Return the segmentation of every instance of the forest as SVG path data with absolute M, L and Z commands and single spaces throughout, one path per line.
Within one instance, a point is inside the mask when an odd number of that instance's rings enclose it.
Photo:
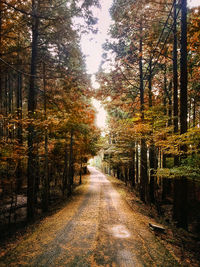
M 0 130 L 1 140 L 0 145 L 1 149 L 0 188 L 0 207 L 1 225 L 6 223 L 11 226 L 20 220 L 24 220 L 24 210 L 27 210 L 27 221 L 34 221 L 36 214 L 48 211 L 49 207 L 58 197 L 62 198 L 70 195 L 72 191 L 74 175 L 79 175 L 81 184 L 81 176 L 86 170 L 86 164 L 89 158 L 96 154 L 97 149 L 96 144 L 101 131 L 95 126 L 95 110 L 91 103 L 92 94 L 89 75 L 87 75 L 84 57 L 80 48 L 80 36 L 82 32 L 90 32 L 95 30 L 94 26 L 96 22 L 91 10 L 91 5 L 98 5 L 96 1 L 72 1 L 50 0 L 6 1 L 0 0 L 0 7 Z M 75 22 L 75 18 L 79 18 L 81 23 Z
M 95 0 L 19 0 L 0 0 L 0 163 L 0 229 L 4 229 L 5 224 L 10 228 L 21 220 L 34 221 L 39 215 L 48 211 L 56 200 L 68 198 L 73 191 L 75 177 L 82 183 L 82 174 L 87 173 L 88 160 L 94 157 L 96 166 L 100 168 L 106 173 L 124 181 L 130 188 L 138 194 L 142 202 L 155 206 L 160 216 L 165 216 L 177 226 L 200 234 L 200 75 L 200 7 L 188 9 L 186 0 L 114 0 L 110 12 L 113 22 L 109 31 L 109 38 L 103 46 L 102 62 L 96 75 L 99 88 L 94 90 L 86 70 L 85 58 L 80 47 L 81 34 L 97 31 L 96 26 L 97 20 L 93 13 L 93 6 L 100 7 L 101 1 Z M 106 134 L 102 134 L 95 122 L 96 112 L 91 98 L 99 99 L 108 113 Z
M 101 166 L 106 173 L 114 175 L 136 190 L 141 200 L 146 203 L 155 205 L 160 216 L 166 216 L 167 221 L 172 221 L 179 227 L 196 232 L 200 230 L 200 189 L 199 185 L 200 173 L 200 82 L 200 73 L 199 69 L 200 51 L 200 7 L 187 9 L 187 1 L 125 1 L 115 0 L 110 11 L 113 22 L 110 28 L 110 38 L 104 45 L 104 51 L 102 63 L 97 77 L 100 87 L 97 92 L 97 98 L 103 102 L 109 114 L 107 135 L 104 139 L 104 156 L 100 153 L 96 160 L 97 166 Z

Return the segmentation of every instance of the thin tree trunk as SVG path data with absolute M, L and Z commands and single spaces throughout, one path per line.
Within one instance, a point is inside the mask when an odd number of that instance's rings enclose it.
M 154 144 L 151 144 L 149 150 L 149 160 L 150 174 L 150 178 L 149 193 L 150 201 L 151 203 L 155 203 L 155 198 L 154 194 L 155 188 L 155 179 L 154 175 L 156 167 L 155 164 L 155 148 Z
M 187 0 L 181 0 L 181 50 L 180 71 L 181 69 L 180 78 L 180 133 L 183 134 L 187 132 L 187 111 L 188 113 L 187 104 Z M 185 177 L 181 177 L 179 185 L 178 191 L 175 191 L 175 195 L 179 193 L 179 198 L 178 203 L 180 203 L 179 207 L 178 214 L 176 214 L 178 223 L 178 226 L 183 228 L 187 230 L 188 226 L 188 222 L 187 197 L 188 199 L 187 178 Z M 187 150 L 186 144 L 181 147 L 182 151 L 186 152 Z
M 140 168 L 140 199 L 144 202 L 146 201 L 147 173 L 147 151 L 146 142 L 144 138 L 142 136 L 141 141 Z M 143 49 L 143 40 L 142 36 L 143 32 L 142 25 L 142 21 L 141 19 L 140 26 L 140 33 L 139 52 L 139 63 L 140 83 L 140 105 L 141 119 L 143 122 L 144 118 L 144 94 L 143 75 L 143 55 L 142 57 Z
M 2 8 L 3 10 L 2 5 L 2 0 L 0 0 L 0 58 L 2 58 L 2 13 L 3 15 Z M 3 96 L 2 91 L 2 64 L 0 61 L 0 113 L 2 113 L 3 104 L 2 97 Z
M 155 192 L 155 179 L 154 174 L 156 167 L 154 163 L 155 163 L 155 147 L 152 139 L 150 144 L 149 151 L 149 166 L 150 170 L 149 175 L 149 191 L 148 193 L 150 202 L 153 203 L 155 203 L 154 190 Z M 149 66 L 150 64 L 149 73 L 148 85 L 149 101 L 149 108 L 152 108 L 152 58 L 150 58 L 150 61 Z
M 180 76 L 180 133 L 183 134 L 187 132 L 187 116 L 188 112 L 187 105 L 187 85 L 188 81 L 187 64 L 187 0 L 181 0 L 181 50 L 180 69 L 181 69 Z
M 125 166 L 124 171 L 124 176 L 125 184 L 127 187 L 128 183 L 128 170 L 127 166 Z
M 9 72 L 8 77 L 8 113 L 11 114 L 12 112 L 12 94 L 13 96 L 12 91 L 11 75 Z
M 64 166 L 63 177 L 62 192 L 64 198 L 66 190 L 66 189 L 68 190 L 69 183 L 68 179 L 69 177 L 68 166 L 69 162 L 68 151 L 67 145 L 66 147 L 65 155 Z
M 149 71 L 148 86 L 149 101 L 149 107 L 152 107 L 152 58 L 150 57 L 149 67 Z
M 167 115 L 167 71 L 166 62 L 164 65 L 164 70 L 163 85 L 163 103 L 164 111 L 164 115 Z
M 133 150 L 131 154 L 132 159 L 130 163 L 129 172 L 129 179 L 131 183 L 132 188 L 133 187 L 135 187 L 135 142 L 134 145 Z
M 7 99 L 8 91 L 8 75 L 6 72 L 5 79 L 5 87 L 4 102 L 4 113 L 7 118 L 8 115 L 8 97 Z M 7 134 L 7 128 L 6 130 L 6 136 Z
M 2 84 L 3 80 L 2 73 L 3 75 L 2 70 L 2 64 L 0 61 L 0 114 L 3 114 L 3 91 Z M 0 0 L 0 58 L 2 58 L 2 1 Z M 3 119 L 0 119 L 0 136 L 3 136 L 4 132 L 4 123 Z
M 117 178 L 120 179 L 120 170 L 118 165 L 117 168 Z
M 31 123 L 28 129 L 28 160 L 27 181 L 28 179 L 27 186 L 28 186 L 27 191 L 27 219 L 30 220 L 34 220 L 35 214 L 35 203 L 36 197 L 35 193 L 36 193 L 35 189 L 36 183 L 36 156 L 34 150 L 35 136 L 34 129 L 34 125 L 32 124 Z M 37 16 L 37 9 L 38 7 L 35 0 L 32 0 L 32 11 L 35 16 L 32 17 L 32 48 L 31 63 L 30 80 L 28 96 L 28 109 L 29 117 L 30 119 L 34 118 L 34 113 L 36 106 L 36 90 L 35 88 L 37 61 L 38 35 L 39 20 Z
M 172 81 L 170 81 L 168 89 L 168 93 L 166 90 L 166 93 L 168 97 L 168 101 L 169 105 L 168 110 L 168 118 L 169 116 L 168 122 L 168 126 L 171 126 L 172 124 L 172 108 L 171 110 L 172 104 L 171 93 L 172 85 Z M 170 179 L 164 178 L 162 178 L 162 201 L 165 201 L 168 193 L 170 190 L 171 183 Z M 165 154 L 163 154 L 163 161 L 162 165 L 164 165 L 161 167 L 166 168 L 166 160 L 167 158 Z
M 43 203 L 43 211 L 48 211 L 49 203 L 49 171 L 48 164 L 49 166 L 48 155 L 48 130 L 46 126 L 45 129 L 45 147 L 44 145 L 45 153 L 45 161 L 44 172 L 43 189 L 43 197 L 42 201 Z M 45 62 L 43 62 L 43 82 L 44 100 L 44 119 L 47 120 L 47 115 L 46 98 L 46 69 Z
M 17 129 L 17 138 L 19 146 L 21 146 L 23 145 L 22 128 L 22 75 L 20 72 L 17 77 L 17 92 L 16 97 L 17 95 L 17 114 L 18 118 Z M 16 172 L 16 176 L 17 182 L 16 180 L 17 185 L 16 186 L 17 192 L 19 192 L 21 188 L 22 184 L 22 172 L 21 159 L 19 159 L 18 162 L 18 164 Z
M 12 88 L 13 90 L 12 86 L 12 83 L 11 78 L 12 80 L 11 75 L 11 73 L 8 73 L 8 114 L 12 114 L 12 104 L 13 100 L 12 102 L 13 95 Z M 13 132 L 10 128 L 8 131 L 9 138 L 12 139 L 13 137 Z
M 136 153 L 135 168 L 135 175 L 136 183 L 138 186 L 139 178 L 139 162 L 138 147 L 138 142 L 136 142 Z
M 196 101 L 194 96 L 193 103 L 193 127 L 197 126 L 196 125 Z
M 5 88 L 4 93 L 4 112 L 6 118 L 8 115 L 8 101 L 7 97 L 8 93 L 8 76 L 6 72 L 5 77 L 5 86 L 4 90 Z M 6 138 L 7 141 L 8 139 L 8 123 L 9 122 L 5 121 L 4 126 L 4 135 Z
M 69 163 L 69 180 L 68 189 L 68 193 L 70 196 L 72 192 L 73 178 L 74 174 L 73 163 L 73 134 L 74 136 L 73 130 L 71 130 L 70 143 L 70 148 Z
M 22 117 L 22 92 L 23 80 L 22 73 L 18 72 L 20 73 L 17 73 L 17 79 L 16 94 L 16 98 L 17 116 L 17 121 L 18 119 L 17 126 L 17 137 L 18 145 L 22 148 L 23 144 L 23 140 Z M 16 172 L 16 193 L 19 193 L 22 186 L 23 177 L 22 176 L 22 161 L 19 157 Z M 20 71 L 20 66 L 22 63 L 20 59 L 20 56 L 19 51 L 17 57 L 18 68 Z M 18 50 L 20 47 L 20 34 L 18 34 Z
M 174 18 L 173 37 L 174 41 L 173 46 L 173 119 L 174 133 L 178 133 L 178 73 L 177 54 L 177 2 L 178 1 L 174 0 Z M 179 165 L 179 158 L 176 154 L 174 157 L 174 164 L 175 166 Z
M 172 124 L 172 81 L 170 81 L 168 91 L 168 104 L 169 102 L 168 115 L 169 119 L 168 120 L 168 126 L 171 126 Z
M 166 62 L 164 65 L 164 81 L 163 100 L 164 114 L 166 117 L 167 113 L 167 73 Z M 162 161 L 161 168 L 166 168 L 166 157 L 167 157 L 165 153 L 164 154 L 162 150 L 161 149 L 161 153 Z
M 81 186 L 82 182 L 82 154 L 81 156 L 81 161 L 80 168 L 80 172 L 79 183 Z

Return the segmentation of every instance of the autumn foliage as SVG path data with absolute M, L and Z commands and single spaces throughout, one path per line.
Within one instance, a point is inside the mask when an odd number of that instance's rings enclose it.
M 97 97 L 103 101 L 109 114 L 109 125 L 106 144 L 104 150 L 103 168 L 107 173 L 112 173 L 136 189 L 142 201 L 156 205 L 159 214 L 165 202 L 170 202 L 173 207 L 173 218 L 178 225 L 186 229 L 188 225 L 188 213 L 193 204 L 199 206 L 198 201 L 194 204 L 191 199 L 190 183 L 186 184 L 185 180 L 199 183 L 200 171 L 199 167 L 200 139 L 200 126 L 199 77 L 199 23 L 200 7 L 188 10 L 187 25 L 187 35 L 185 35 L 185 1 L 120 1 L 114 1 L 110 11 L 113 21 L 110 31 L 111 39 L 104 44 L 104 58 L 97 78 L 101 86 L 97 93 Z M 176 183 L 177 179 L 183 181 Z
M 95 111 L 91 103 L 91 89 L 90 80 L 87 74 L 83 56 L 80 47 L 80 29 L 90 32 L 96 21 L 89 7 L 93 5 L 98 5 L 97 1 L 84 1 L 81 5 L 73 1 L 60 1 L 56 0 L 50 1 L 31 0 L 25 1 L 2 1 L 0 3 L 0 134 L 1 138 L 0 145 L 1 156 L 0 181 L 0 211 L 1 221 L 12 223 L 19 220 L 20 214 L 17 209 L 27 206 L 27 216 L 29 220 L 33 219 L 39 210 L 47 211 L 54 201 L 60 197 L 66 197 L 71 194 L 74 182 L 74 176 L 79 176 L 86 171 L 87 162 L 89 158 L 97 152 L 96 144 L 100 133 L 95 124 Z M 82 18 L 81 25 L 73 26 L 77 17 Z

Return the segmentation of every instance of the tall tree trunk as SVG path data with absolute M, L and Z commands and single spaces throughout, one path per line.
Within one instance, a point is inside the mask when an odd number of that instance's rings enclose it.
M 168 126 L 171 126 L 172 124 L 172 79 L 169 84 L 168 91 L 168 102 L 169 106 L 168 111 L 168 118 L 169 116 L 168 122 Z
M 164 114 L 166 117 L 167 113 L 167 71 L 166 62 L 164 65 L 164 85 L 163 100 Z M 161 168 L 166 168 L 166 155 L 161 149 L 161 153 L 162 161 Z
M 13 108 L 12 110 L 13 106 L 13 92 L 12 79 L 12 75 L 10 72 L 8 75 L 8 110 L 9 114 L 12 114 Z
M 136 149 L 135 154 L 136 152 L 135 167 L 135 180 L 138 187 L 139 179 L 139 158 L 138 147 L 138 143 L 136 140 Z
M 187 132 L 187 117 L 188 113 L 187 104 L 187 85 L 188 81 L 187 64 L 187 0 L 181 0 L 181 51 L 180 68 L 181 72 L 180 73 L 180 133 L 183 134 Z
M 45 137 L 44 135 L 45 141 L 45 148 L 44 146 L 45 152 L 45 161 L 44 172 L 43 189 L 43 200 L 42 198 L 43 206 L 43 211 L 48 211 L 49 201 L 49 166 L 48 155 L 48 130 L 46 126 L 45 128 Z M 46 98 L 46 69 L 45 62 L 43 62 L 43 82 L 44 100 L 44 119 L 47 120 L 47 115 Z
M 117 168 L 117 178 L 120 179 L 120 169 L 118 165 Z
M 155 198 L 154 194 L 155 188 L 155 178 L 154 176 L 156 167 L 155 160 L 156 155 L 155 154 L 155 146 L 153 142 L 153 140 L 152 139 L 150 144 L 149 151 L 149 166 L 150 170 L 149 185 L 149 194 L 148 192 L 150 202 L 153 203 L 155 203 Z M 149 97 L 149 108 L 152 108 L 152 58 L 150 58 L 149 69 L 148 89 Z
M 7 118 L 8 115 L 8 96 L 7 98 L 8 94 L 8 75 L 6 72 L 5 77 L 5 83 L 4 98 L 4 113 Z M 6 137 L 7 135 L 7 127 L 6 129 Z
M 196 100 L 194 96 L 193 103 L 193 127 L 197 126 L 196 125 Z
M 178 133 L 178 73 L 177 54 L 177 0 L 174 0 L 174 15 L 173 38 L 174 39 L 173 46 L 173 119 L 174 133 Z M 174 164 L 176 167 L 179 163 L 179 158 L 176 154 L 174 157 Z
M 128 168 L 125 164 L 124 169 L 124 178 L 125 184 L 127 187 L 128 183 Z
M 171 126 L 172 124 L 172 93 L 171 94 L 172 88 L 172 81 L 170 81 L 168 88 L 168 92 L 166 88 L 166 94 L 168 98 L 168 117 L 169 117 L 168 121 L 167 126 Z M 169 193 L 171 186 L 171 180 L 167 178 L 163 178 L 162 181 L 162 201 L 165 201 L 168 193 Z M 163 155 L 163 168 L 166 168 L 166 161 L 167 157 L 164 153 Z
M 142 136 L 141 141 L 141 145 L 140 164 L 140 199 L 144 202 L 146 201 L 147 173 L 147 152 L 146 141 Z M 143 40 L 142 36 L 143 32 L 142 25 L 142 21 L 141 19 L 140 26 L 140 34 L 139 53 L 139 63 L 140 83 L 140 104 L 141 120 L 144 121 L 144 94 L 143 75 L 143 55 L 142 57 L 143 49 Z
M 2 15 L 3 13 L 2 8 L 3 10 L 2 4 L 2 0 L 0 0 L 0 58 L 2 58 Z M 2 64 L 0 61 L 0 113 L 2 113 L 3 104 L 2 103 L 2 94 L 3 96 L 2 91 Z
M 28 160 L 27 181 L 28 179 L 27 186 L 28 186 L 27 191 L 27 219 L 29 220 L 33 220 L 35 216 L 35 203 L 36 197 L 35 193 L 36 179 L 36 156 L 34 150 L 35 136 L 34 129 L 34 125 L 32 124 L 31 123 L 28 129 Z M 32 45 L 31 50 L 32 48 L 31 59 L 31 63 L 30 80 L 28 96 L 28 108 L 29 118 L 32 119 L 34 118 L 34 113 L 36 106 L 36 90 L 35 88 L 37 61 L 38 35 L 39 20 L 37 16 L 37 14 L 38 4 L 36 0 L 32 0 L 32 12 L 34 16 L 32 18 Z
M 11 73 L 8 73 L 8 93 L 7 91 L 8 95 L 8 114 L 12 114 L 12 102 L 13 102 L 12 100 L 13 94 L 12 90 Z M 13 136 L 12 134 L 12 130 L 10 128 L 8 131 L 9 137 L 11 140 Z
M 74 142 L 73 137 L 74 133 L 72 129 L 71 131 L 70 142 L 70 148 L 69 163 L 69 179 L 68 190 L 68 194 L 71 195 L 72 191 L 73 180 L 74 174 L 73 158 L 73 140 Z
M 155 203 L 155 194 L 154 196 L 155 190 L 155 176 L 154 178 L 156 167 L 157 169 L 155 162 L 155 156 L 156 158 L 155 151 L 155 147 L 153 143 L 151 143 L 149 150 L 149 161 L 150 173 L 150 177 L 149 194 L 150 202 L 153 203 Z
M 180 133 L 183 134 L 187 132 L 187 0 L 181 0 L 181 50 L 180 69 L 181 73 L 180 74 Z M 181 177 L 178 188 L 177 189 L 175 185 L 175 191 L 174 193 L 175 197 L 178 193 L 179 195 L 179 199 L 176 204 L 175 202 L 174 204 L 174 212 L 176 212 L 177 212 L 177 206 L 178 204 L 178 213 L 176 214 L 174 213 L 174 218 L 175 216 L 178 223 L 178 226 L 183 228 L 187 230 L 188 226 L 188 220 L 187 215 L 188 217 L 187 202 L 188 195 L 187 190 L 187 178 L 185 177 Z M 187 151 L 187 148 L 184 144 L 181 148 L 181 150 L 185 152 Z M 178 199 L 176 197 L 175 201 Z
M 129 172 L 129 180 L 131 184 L 132 187 L 135 187 L 135 144 L 134 142 L 133 152 L 132 150 L 131 156 L 132 160 L 130 161 Z
M 167 115 L 167 67 L 165 62 L 164 66 L 164 70 L 163 83 L 163 101 L 164 115 Z
M 23 144 L 22 127 L 22 74 L 20 73 L 18 73 L 17 80 L 17 91 L 16 95 L 17 109 L 17 115 L 18 119 L 17 128 L 17 138 L 19 146 L 22 146 Z M 22 184 L 22 172 L 21 159 L 19 159 L 18 162 L 16 173 L 16 186 L 17 192 L 19 192 L 21 188 Z
M 19 73 L 17 79 L 17 95 L 16 93 L 17 99 L 17 112 L 19 123 L 17 129 L 17 135 L 20 145 L 22 142 L 22 125 L 20 120 L 22 119 L 22 75 L 23 74 Z
M 5 85 L 4 92 L 4 112 L 6 118 L 8 115 L 8 101 L 7 97 L 8 93 L 8 75 L 6 72 L 5 77 L 5 82 L 4 87 Z M 4 128 L 4 135 L 6 138 L 7 140 L 8 138 L 8 123 L 5 119 Z
M 148 84 L 148 88 L 149 102 L 149 106 L 151 109 L 152 105 L 152 59 L 150 55 L 149 70 Z
M 81 186 L 82 182 L 82 160 L 83 162 L 82 157 L 82 152 L 81 154 L 81 158 L 80 171 L 79 183 Z
M 68 167 L 69 163 L 68 148 L 66 144 L 65 158 L 64 163 L 63 179 L 62 188 L 62 193 L 64 198 L 66 191 L 67 189 L 68 191 L 69 183 L 69 174 Z
M 174 41 L 173 46 L 173 120 L 174 132 L 175 134 L 178 133 L 178 73 L 177 54 L 177 0 L 174 0 L 174 17 L 173 36 Z M 173 194 L 173 220 L 177 221 L 178 208 L 178 204 L 177 204 L 179 200 L 178 191 L 179 193 L 179 180 L 175 179 L 174 178 L 173 185 L 174 183 Z M 174 157 L 174 165 L 177 166 L 179 165 L 179 158 L 176 154 Z

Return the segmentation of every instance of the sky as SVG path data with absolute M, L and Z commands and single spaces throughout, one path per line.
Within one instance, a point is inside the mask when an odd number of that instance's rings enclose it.
M 81 45 L 83 53 L 86 55 L 86 59 L 87 71 L 89 74 L 93 74 L 97 72 L 100 64 L 101 62 L 101 57 L 103 52 L 102 47 L 102 45 L 108 37 L 107 32 L 109 27 L 111 23 L 111 19 L 109 13 L 109 8 L 111 7 L 112 1 L 113 0 L 100 0 L 101 8 L 102 9 L 94 8 L 94 15 L 98 17 L 98 27 L 99 31 L 98 34 L 92 34 L 83 36 L 81 40 Z M 188 7 L 192 7 L 200 5 L 200 0 L 188 0 Z
M 195 7 L 200 5 L 200 0 L 188 0 L 188 6 L 191 7 Z
M 101 9 L 94 8 L 94 15 L 99 18 L 98 19 L 98 33 L 96 34 L 91 34 L 83 36 L 81 40 L 81 45 L 83 53 L 86 55 L 86 60 L 87 72 L 92 75 L 92 84 L 94 88 L 98 88 L 98 84 L 96 83 L 94 74 L 98 71 L 100 63 L 101 63 L 102 55 L 103 52 L 102 45 L 106 40 L 106 38 L 108 38 L 107 32 L 109 27 L 111 23 L 111 19 L 109 13 L 109 8 L 111 7 L 112 1 L 113 0 L 100 0 L 101 8 Z M 100 102 L 93 98 L 92 102 L 97 111 L 96 119 L 96 123 L 99 128 L 103 131 L 105 130 L 106 124 L 106 119 L 107 113 L 103 107 Z
M 107 32 L 109 27 L 111 23 L 111 19 L 109 13 L 109 8 L 111 7 L 112 1 L 113 0 L 100 0 L 101 8 L 102 9 L 94 8 L 94 15 L 99 18 L 98 19 L 98 28 L 99 30 L 97 34 L 92 34 L 83 36 L 81 40 L 81 44 L 83 53 L 86 55 L 86 60 L 87 70 L 89 74 L 93 74 L 97 72 L 100 64 L 101 62 L 101 58 L 103 50 L 102 49 L 102 45 L 108 37 Z
M 99 0 L 101 5 L 101 9 L 94 8 L 94 14 L 98 19 L 98 28 L 99 30 L 97 34 L 91 34 L 82 36 L 81 41 L 81 47 L 83 52 L 86 56 L 86 60 L 87 72 L 92 75 L 92 84 L 94 88 L 98 88 L 98 84 L 95 80 L 95 74 L 98 70 L 102 59 L 102 55 L 103 51 L 102 46 L 108 36 L 107 32 L 111 23 L 111 19 L 109 13 L 109 9 L 112 3 L 112 0 Z M 105 109 L 101 106 L 100 102 L 96 100 L 93 100 L 93 104 L 98 111 L 96 120 L 97 126 L 104 130 L 106 123 L 106 113 Z M 200 5 L 200 0 L 188 0 L 188 7 L 194 7 Z

